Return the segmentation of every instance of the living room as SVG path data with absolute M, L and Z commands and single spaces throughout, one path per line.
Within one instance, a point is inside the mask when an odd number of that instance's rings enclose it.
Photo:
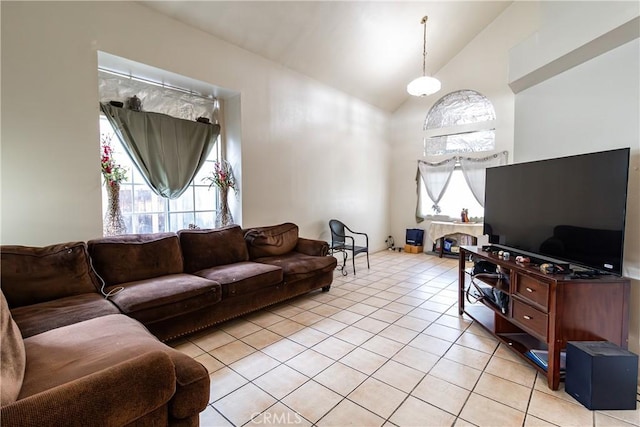
M 435 75 L 444 83 L 441 93 L 427 98 L 409 98 L 396 110 L 387 111 L 186 25 L 135 2 L 2 2 L 2 244 L 43 245 L 76 240 L 86 241 L 102 235 L 101 184 L 98 171 L 99 117 L 97 82 L 100 51 L 230 90 L 237 95 L 227 99 L 227 111 L 238 120 L 229 125 L 227 156 L 241 181 L 240 197 L 231 204 L 237 221 L 247 227 L 292 221 L 299 225 L 301 236 L 328 240 L 328 220 L 336 216 L 370 234 L 372 251 L 383 250 L 388 234 L 401 241 L 405 228 L 425 227 L 415 222 L 415 163 L 422 155 L 422 125 L 429 108 L 444 94 L 461 89 L 475 89 L 489 98 L 496 108 L 496 150 L 508 150 L 510 163 L 625 147 L 632 148 L 627 209 L 624 275 L 632 279 L 629 349 L 640 352 L 640 184 L 638 174 L 640 155 L 638 65 L 637 2 L 514 2 Z M 635 31 L 622 46 L 599 38 L 631 23 Z

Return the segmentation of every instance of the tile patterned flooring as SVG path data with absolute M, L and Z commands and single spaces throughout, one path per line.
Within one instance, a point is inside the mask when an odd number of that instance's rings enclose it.
M 210 404 L 200 417 L 201 426 L 287 425 L 292 426 L 561 426 L 640 426 L 640 411 L 589 411 L 562 390 L 550 391 L 544 378 L 469 319 L 457 314 L 457 260 L 426 255 L 384 251 L 371 255 L 371 269 L 367 271 L 365 258 L 357 258 L 357 277 L 350 271 L 344 278 L 337 270 L 330 293 L 317 291 L 236 319 L 170 344 L 207 366 L 211 376 Z

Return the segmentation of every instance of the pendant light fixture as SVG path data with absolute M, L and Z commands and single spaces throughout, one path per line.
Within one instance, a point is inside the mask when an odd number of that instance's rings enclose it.
M 426 24 L 429 16 L 424 16 L 421 21 L 424 27 L 423 48 L 423 73 L 422 77 L 419 77 L 410 82 L 407 86 L 407 90 L 410 95 L 417 96 L 426 96 L 431 95 L 437 92 L 441 89 L 441 83 L 438 79 L 426 75 Z

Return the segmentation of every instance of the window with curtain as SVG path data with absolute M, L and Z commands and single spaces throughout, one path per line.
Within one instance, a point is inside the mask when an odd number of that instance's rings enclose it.
M 219 205 L 218 192 L 202 179 L 213 171 L 214 162 L 221 158 L 221 146 L 218 121 L 218 100 L 190 91 L 106 70 L 100 69 L 98 73 L 98 86 L 101 105 L 100 126 L 101 140 L 108 139 L 112 148 L 114 161 L 127 169 L 127 180 L 120 183 L 119 199 L 127 233 L 150 233 L 181 230 L 193 225 L 203 228 L 214 228 L 217 209 Z M 139 115 L 135 122 L 129 121 L 127 103 L 134 94 L 142 101 L 142 110 L 149 113 L 133 113 Z M 103 218 L 106 212 L 108 196 L 104 184 L 102 188 L 103 208 Z M 193 128 L 202 141 L 202 150 L 191 136 Z M 196 123 L 196 118 L 207 117 L 214 125 Z M 121 109 L 109 105 L 110 101 L 120 101 L 126 106 Z
M 220 158 L 220 145 L 218 140 L 203 165 L 184 193 L 180 197 L 171 200 L 157 195 L 147 184 L 130 159 L 105 116 L 101 114 L 100 121 L 100 130 L 101 138 L 109 138 L 115 161 L 127 169 L 127 180 L 122 182 L 120 188 L 120 204 L 126 227 L 127 233 L 152 233 L 170 231 L 175 231 L 188 228 L 190 224 L 194 224 L 201 228 L 214 228 L 216 212 L 218 205 L 218 192 L 213 189 L 209 190 L 208 185 L 202 178 L 211 173 L 214 162 Z M 102 194 L 103 218 L 108 207 L 106 186 L 102 185 Z
M 489 155 L 495 148 L 495 110 L 491 102 L 479 92 L 471 90 L 460 90 L 444 96 L 434 104 L 427 114 L 424 125 L 424 155 L 427 160 L 419 160 L 417 179 L 418 203 L 415 217 L 419 221 L 428 217 L 449 218 L 459 221 L 462 209 L 468 209 L 469 218 L 480 219 L 484 216 L 484 172 L 487 167 L 506 163 L 506 153 Z

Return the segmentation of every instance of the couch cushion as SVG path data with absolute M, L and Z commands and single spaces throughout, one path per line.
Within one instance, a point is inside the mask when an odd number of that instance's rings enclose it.
M 71 242 L 43 247 L 11 246 L 7 245 L 0 247 L 0 256 L 1 260 L 0 271 L 2 288 L 10 308 L 33 304 L 84 293 L 97 293 L 98 283 L 91 270 L 86 244 L 82 242 Z
M 168 407 L 176 389 L 176 378 L 175 367 L 169 355 L 161 351 L 151 351 L 73 381 L 23 399 L 1 409 L 2 422 L 4 426 L 45 426 L 84 427 L 89 425 L 98 426 L 170 426 Z
M 2 407 L 16 401 L 21 389 L 25 372 L 26 359 L 24 342 L 19 329 L 13 320 L 7 303 L 3 293 L 0 290 L 0 326 L 1 330 L 0 349 L 0 403 Z
M 183 255 L 185 272 L 189 273 L 193 273 L 200 270 L 221 265 L 232 264 L 238 262 L 248 261 L 249 257 L 246 244 L 243 238 L 242 229 L 237 225 L 233 225 L 222 228 L 206 230 L 182 230 L 178 232 Z
M 265 227 L 253 228 L 246 230 L 244 236 L 248 246 L 250 258 L 251 260 L 261 257 L 276 256 L 285 254 L 294 250 L 298 240 L 298 226 L 292 223 L 284 223 L 279 225 Z
M 97 317 L 112 314 L 120 314 L 118 308 L 108 300 L 96 293 L 82 294 L 12 309 L 12 314 L 14 319 L 21 331 L 24 338 L 31 336 L 53 329 Z
M 219 283 L 198 276 L 187 274 L 173 274 L 160 277 L 121 284 L 107 289 L 107 291 L 122 286 L 124 289 L 111 297 L 111 301 L 124 313 L 144 323 L 148 323 L 174 317 L 197 310 L 221 301 L 221 287 Z
M 232 297 L 252 292 L 264 288 L 276 285 L 282 282 L 283 277 L 281 268 L 276 266 L 252 262 L 247 261 L 205 269 L 197 272 L 195 274 L 220 283 L 222 286 L 222 294 L 223 298 Z
M 288 283 L 314 276 L 319 273 L 331 271 L 335 269 L 337 264 L 336 258 L 331 256 L 315 256 L 307 255 L 295 252 L 292 252 L 282 256 L 268 257 L 259 258 L 254 261 L 280 267 L 283 271 L 284 277 L 284 282 Z
M 188 356 L 163 344 L 150 334 L 145 327 L 138 322 L 124 315 L 119 314 L 99 317 L 39 334 L 24 340 L 26 352 L 28 356 L 25 377 L 19 399 L 24 398 L 85 376 L 151 351 L 159 350 L 168 354 L 175 365 L 177 381 L 176 393 L 170 403 L 170 414 L 176 418 L 184 418 L 203 409 L 208 402 L 209 392 L 209 377 L 206 369 L 199 363 Z
M 146 279 L 183 272 L 183 262 L 178 238 L 175 233 L 157 233 L 151 234 L 124 235 L 91 240 L 87 244 L 96 271 L 104 280 L 107 286 Z

